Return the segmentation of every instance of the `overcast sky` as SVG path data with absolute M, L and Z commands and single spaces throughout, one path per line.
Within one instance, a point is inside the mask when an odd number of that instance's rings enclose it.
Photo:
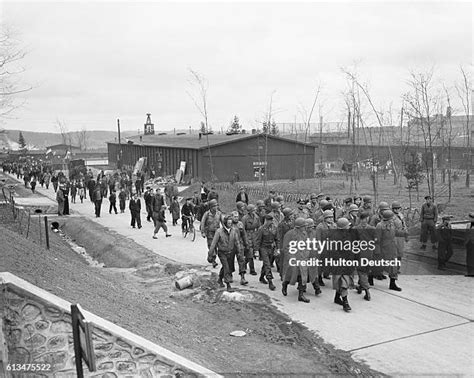
M 28 54 L 22 63 L 26 70 L 21 80 L 34 88 L 25 95 L 26 104 L 14 113 L 13 119 L 5 119 L 0 126 L 9 129 L 58 131 L 54 121 L 58 118 L 65 122 L 70 130 L 87 129 L 116 130 L 116 119 L 120 118 L 123 129 L 142 129 L 147 113 L 151 113 L 156 130 L 197 127 L 202 119 L 188 93 L 200 97 L 190 82 L 189 68 L 201 73 L 208 81 L 208 107 L 210 123 L 215 130 L 227 126 L 236 114 L 245 128 L 252 128 L 264 118 L 272 93 L 275 122 L 301 122 L 301 105 L 310 108 L 316 83 L 322 82 L 323 115 L 326 121 L 344 120 L 342 92 L 347 86 L 340 68 L 358 62 L 359 77 L 370 84 L 371 93 L 378 107 L 386 109 L 391 102 L 395 109 L 399 109 L 410 69 L 424 69 L 434 65 L 437 77 L 449 86 L 459 78 L 459 64 L 469 65 L 472 61 L 472 25 L 473 11 L 471 2 L 351 2 L 275 3 L 271 2 L 221 3 L 79 2 L 36 2 L 3 1 L 0 7 L 2 22 L 14 28 Z

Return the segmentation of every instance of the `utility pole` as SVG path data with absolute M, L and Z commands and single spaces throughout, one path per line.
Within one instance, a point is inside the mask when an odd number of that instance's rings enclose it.
M 121 120 L 117 119 L 118 137 L 118 143 L 119 145 L 117 159 L 117 168 L 120 169 L 121 167 L 122 150 L 121 145 L 121 134 L 120 125 L 120 121 Z

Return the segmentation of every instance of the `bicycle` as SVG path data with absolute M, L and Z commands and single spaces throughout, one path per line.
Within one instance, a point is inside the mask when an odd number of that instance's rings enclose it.
M 185 239 L 189 233 L 191 236 L 191 241 L 194 242 L 196 237 L 196 231 L 194 225 L 194 219 L 193 215 L 188 216 L 184 215 L 182 216 L 184 223 L 183 232 L 183 236 Z

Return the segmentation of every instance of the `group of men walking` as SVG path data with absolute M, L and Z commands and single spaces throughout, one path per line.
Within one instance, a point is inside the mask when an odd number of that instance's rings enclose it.
M 371 301 L 370 287 L 374 285 L 374 279 L 384 280 L 389 277 L 389 290 L 402 291 L 397 283 L 401 263 L 404 257 L 405 244 L 408 240 L 408 228 L 400 202 L 381 202 L 375 207 L 370 196 L 345 198 L 343 207 L 336 208 L 328 197 L 323 194 L 312 194 L 309 201 L 299 200 L 295 209 L 286 206 L 282 198 L 271 191 L 268 197 L 253 204 L 248 204 L 248 196 L 239 193 L 234 211 L 227 215 L 220 212 L 217 200 L 209 200 L 209 209 L 202 217 L 200 228 L 203 237 L 207 239 L 209 262 L 216 266 L 218 257 L 221 264 L 218 283 L 232 292 L 233 274 L 237 262 L 241 285 L 247 285 L 245 274 L 257 275 L 254 259 L 259 258 L 262 262 L 259 281 L 271 290 L 276 289 L 273 267 L 280 276 L 282 295 L 288 295 L 288 286 L 297 284 L 298 300 L 305 303 L 310 301 L 306 295 L 308 284 L 314 289 L 315 295 L 319 295 L 325 279 L 332 275 L 332 282 L 335 293 L 334 302 L 341 305 L 346 312 L 351 310 L 348 300 L 348 290 L 355 286 L 359 294 L 364 293 L 364 300 Z M 439 268 L 444 269 L 452 253 L 449 216 L 443 217 L 443 223 L 436 228 L 438 212 L 429 195 L 425 197 L 426 201 L 421 210 L 421 249 L 426 249 L 426 243 L 430 233 L 434 248 L 440 248 Z M 367 245 L 371 247 L 362 250 L 354 248 L 342 248 L 343 242 L 355 242 L 354 246 Z M 308 247 L 308 241 L 320 241 L 318 248 Z M 338 242 L 335 248 L 328 248 L 331 242 Z M 358 282 L 354 286 L 354 278 L 357 274 Z

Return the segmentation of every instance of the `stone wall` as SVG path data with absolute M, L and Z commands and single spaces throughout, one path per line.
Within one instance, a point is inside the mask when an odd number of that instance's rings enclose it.
M 63 307 L 54 305 L 22 289 L 10 284 L 1 283 L 0 276 L 0 314 L 3 319 L 3 334 L 7 346 L 8 364 L 50 364 L 52 370 L 48 372 L 36 373 L 36 377 L 76 377 L 73 340 L 70 313 Z M 84 364 L 85 377 L 119 377 L 124 376 L 135 377 L 176 376 L 199 376 L 212 374 L 202 367 L 203 373 L 186 367 L 178 356 L 178 362 L 172 360 L 169 356 L 157 353 L 146 346 L 155 345 L 143 339 L 145 346 L 102 327 L 98 326 L 93 321 L 93 342 L 96 359 L 97 372 L 90 373 Z M 23 374 L 9 372 L 14 377 L 19 377 Z

